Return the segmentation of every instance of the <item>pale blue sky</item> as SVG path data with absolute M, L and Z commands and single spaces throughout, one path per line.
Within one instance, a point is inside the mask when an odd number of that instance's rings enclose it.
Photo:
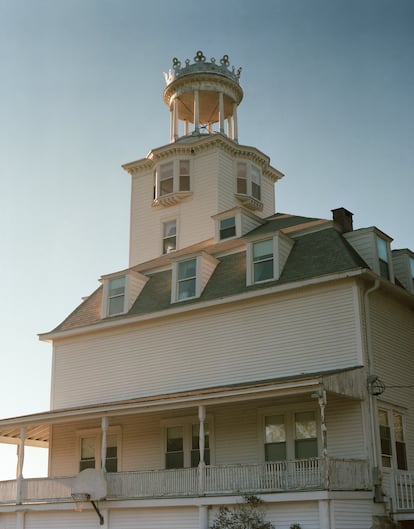
M 173 56 L 192 59 L 199 48 L 210 58 L 229 54 L 232 65 L 243 67 L 241 82 L 245 95 L 239 111 L 239 143 L 255 146 L 270 156 L 273 165 L 287 175 L 276 188 L 277 211 L 329 219 L 331 209 L 343 206 L 353 211 L 355 228 L 375 225 L 394 238 L 393 248 L 414 247 L 412 233 L 412 211 L 414 152 L 414 2 L 410 0 L 213 0 L 207 2 L 154 0 L 0 0 L 0 235 L 2 287 L 0 350 L 2 365 L 0 418 L 49 409 L 50 345 L 37 342 L 36 333 L 51 330 L 96 287 L 99 276 L 128 266 L 129 204 L 129 178 L 120 164 L 144 157 L 150 149 L 169 142 L 169 113 L 162 100 L 163 72 L 169 70 Z M 5 463 L 0 454 L 0 478 Z

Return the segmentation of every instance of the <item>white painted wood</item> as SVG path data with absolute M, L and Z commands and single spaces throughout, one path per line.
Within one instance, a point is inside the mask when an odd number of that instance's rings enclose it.
M 371 527 L 372 523 L 372 505 L 371 501 L 365 500 L 336 500 L 332 502 L 334 517 L 334 529 L 365 529 Z
M 168 508 L 159 508 L 121 509 L 115 509 L 110 512 L 110 529 L 194 529 L 199 527 L 198 507 L 170 507 Z
M 262 298 L 244 303 L 176 316 L 166 319 L 162 324 L 147 322 L 127 328 L 56 341 L 54 351 L 53 408 L 135 397 L 254 380 L 277 378 L 304 372 L 316 372 L 353 366 L 357 363 L 359 344 L 354 316 L 355 306 L 351 287 L 340 286 L 323 289 L 304 291 L 299 295 L 284 294 L 273 298 Z

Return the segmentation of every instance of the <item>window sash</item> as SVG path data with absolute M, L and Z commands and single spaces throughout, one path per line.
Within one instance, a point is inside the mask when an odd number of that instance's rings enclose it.
M 124 312 L 125 296 L 125 276 L 121 277 L 115 278 L 109 280 L 108 293 L 108 314 L 109 316 L 117 314 Z
M 228 217 L 230 218 L 220 220 L 220 227 L 219 231 L 220 235 L 220 240 L 221 240 L 232 237 L 236 235 L 236 222 L 235 217 Z
M 166 254 L 172 251 L 176 250 L 176 221 L 172 220 L 164 223 L 163 226 L 163 253 Z
M 177 297 L 179 300 L 191 298 L 196 296 L 196 283 L 197 263 L 197 259 L 190 259 L 192 260 L 185 261 L 178 263 L 177 286 Z
M 274 264 L 273 243 L 273 239 L 269 239 L 253 243 L 253 277 L 255 283 L 268 280 L 273 279 L 274 275 Z

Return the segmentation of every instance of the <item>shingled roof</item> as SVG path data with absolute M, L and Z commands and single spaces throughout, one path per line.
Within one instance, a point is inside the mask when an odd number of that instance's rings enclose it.
M 326 220 L 282 214 L 277 214 L 267 219 L 266 223 L 249 233 L 247 237 L 282 231 L 294 237 L 294 244 L 279 279 L 261 284 L 246 286 L 246 242 L 244 238 L 225 241 L 217 244 L 210 240 L 139 265 L 132 269 L 148 276 L 149 280 L 127 314 L 111 317 L 111 321 L 161 311 L 178 305 L 171 303 L 171 262 L 178 256 L 203 251 L 215 256 L 219 262 L 200 297 L 180 302 L 180 306 L 223 298 L 251 291 L 267 289 L 276 285 L 314 278 L 337 273 L 366 268 L 366 264 L 332 223 Z M 103 287 L 101 286 L 78 307 L 60 324 L 51 332 L 59 332 L 88 326 L 104 321 L 102 317 L 102 301 Z

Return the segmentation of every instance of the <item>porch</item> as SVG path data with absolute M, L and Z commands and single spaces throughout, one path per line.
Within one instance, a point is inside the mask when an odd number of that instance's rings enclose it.
M 134 471 L 111 473 L 106 474 L 108 490 L 106 500 L 135 500 L 153 498 L 184 498 L 188 497 L 255 494 L 316 490 L 370 490 L 371 482 L 368 462 L 363 460 L 314 458 L 308 459 L 245 465 L 203 466 L 170 470 Z M 41 478 L 17 480 L 0 482 L 0 504 L 6 505 L 72 502 L 71 492 L 75 477 L 58 477 L 56 478 Z

